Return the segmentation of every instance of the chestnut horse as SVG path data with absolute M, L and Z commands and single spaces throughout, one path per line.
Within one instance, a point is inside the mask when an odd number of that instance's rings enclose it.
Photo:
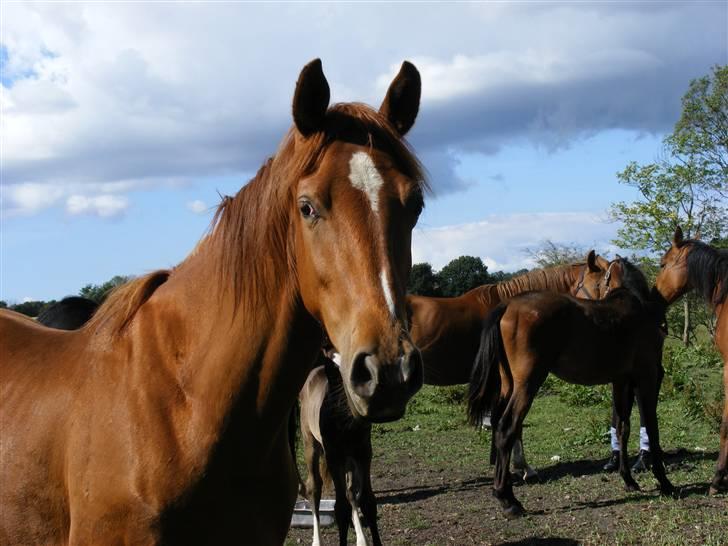
M 523 507 L 514 496 L 508 467 L 511 449 L 533 400 L 549 373 L 553 373 L 565 381 L 586 385 L 612 383 L 614 402 L 619 416 L 618 431 L 621 443 L 620 472 L 628 490 L 638 490 L 639 486 L 631 476 L 627 456 L 629 421 L 635 388 L 640 390 L 653 461 L 652 468 L 663 494 L 673 493 L 673 487 L 665 475 L 659 439 L 656 408 L 661 381 L 664 374 L 661 361 L 664 336 L 661 326 L 664 319 L 665 306 L 650 293 L 644 275 L 625 259 L 613 262 L 612 270 L 618 270 L 621 286 L 615 282 L 605 300 L 589 301 L 551 292 L 533 292 L 520 295 L 497 307 L 486 322 L 469 389 L 468 413 L 471 423 L 477 424 L 486 412 L 491 412 L 493 443 L 497 452 L 493 492 L 509 517 L 523 515 Z
M 696 289 L 712 307 L 717 318 L 714 340 L 724 359 L 723 375 L 724 389 L 724 408 L 720 430 L 720 446 L 716 472 L 710 487 L 711 495 L 728 489 L 728 304 L 726 300 L 728 293 L 728 250 L 718 249 L 695 239 L 684 239 L 682 230 L 679 226 L 675 232 L 671 246 L 661 260 L 661 269 L 656 280 L 656 287 L 669 305 L 690 289 Z
M 281 544 L 286 535 L 295 502 L 297 477 L 287 438 L 287 419 L 321 344 L 323 327 L 341 352 L 343 384 L 355 412 L 374 421 L 397 419 L 422 382 L 421 358 L 405 332 L 405 288 L 411 264 L 411 231 L 423 206 L 424 173 L 403 139 L 419 111 L 420 77 L 413 65 L 404 63 L 378 111 L 360 104 L 329 105 L 329 89 L 319 59 L 304 67 L 297 82 L 293 102 L 293 125 L 277 152 L 235 196 L 222 200 L 209 233 L 185 260 L 171 271 L 158 271 L 134 280 L 115 291 L 85 326 L 75 331 L 52 330 L 6 310 L 0 314 L 0 544 Z
M 424 366 L 424 380 L 426 384 L 442 386 L 468 383 L 479 345 L 484 318 L 502 301 L 521 293 L 533 290 L 549 290 L 589 299 L 600 299 L 601 286 L 610 263 L 592 250 L 588 254 L 586 262 L 553 267 L 530 272 L 500 283 L 483 285 L 456 297 L 448 298 L 407 295 L 407 303 L 410 311 L 411 335 L 414 343 L 421 350 Z M 514 467 L 525 479 L 536 476 L 536 472 L 527 464 L 520 435 L 514 447 Z

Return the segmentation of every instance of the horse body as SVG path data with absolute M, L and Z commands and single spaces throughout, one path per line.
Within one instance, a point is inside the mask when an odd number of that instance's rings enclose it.
M 376 421 L 397 418 L 421 383 L 420 357 L 403 331 L 404 289 L 410 265 L 410 234 L 422 205 L 422 175 L 395 128 L 412 126 L 419 101 L 419 75 L 406 62 L 378 112 L 362 105 L 338 105 L 328 109 L 329 91 L 318 60 L 304 68 L 297 84 L 293 110 L 295 125 L 276 154 L 236 196 L 222 200 L 211 231 L 179 267 L 138 278 L 116 290 L 82 329 L 68 332 L 44 328 L 11 312 L 0 312 L 0 541 L 4 544 L 281 544 L 285 538 L 295 502 L 296 474 L 288 443 L 286 420 L 322 341 L 322 326 L 342 350 L 343 385 L 355 411 Z M 362 161 L 374 178 L 368 186 L 360 184 Z
M 585 263 L 566 265 L 530 272 L 504 282 L 477 287 L 457 297 L 448 298 L 407 295 L 407 302 L 410 315 L 411 337 L 420 350 L 424 366 L 424 382 L 431 385 L 444 386 L 463 384 L 470 381 L 473 364 L 479 348 L 483 322 L 491 311 L 501 302 L 521 293 L 533 290 L 549 290 L 592 299 L 600 297 L 605 275 L 609 268 L 609 262 L 592 251 L 588 255 Z M 526 461 L 520 435 L 514 447 L 514 466 L 526 479 L 537 475 Z
M 358 546 L 367 546 L 363 525 L 369 526 L 375 546 L 381 545 L 377 523 L 377 510 L 376 499 L 371 486 L 370 468 L 372 455 L 371 438 L 371 423 L 353 416 L 348 406 L 340 375 L 335 363 L 323 357 L 323 364 L 313 369 L 309 375 L 299 396 L 301 404 L 301 431 L 308 474 L 305 486 L 305 492 L 310 502 L 314 520 L 313 545 L 317 546 L 321 543 L 318 512 L 324 480 L 324 467 L 333 481 L 336 496 L 335 513 L 341 545 L 346 545 L 349 524 L 353 520 Z M 363 523 L 359 515 L 359 507 L 362 511 Z
M 654 463 L 652 468 L 663 493 L 671 493 L 674 489 L 665 475 L 657 423 L 656 404 L 663 373 L 661 360 L 663 337 L 660 327 L 665 308 L 652 302 L 643 275 L 625 260 L 617 260 L 615 270 L 626 284 L 600 301 L 579 300 L 567 295 L 544 292 L 522 294 L 496 308 L 486 322 L 470 385 L 468 410 L 471 423 L 477 425 L 484 413 L 491 412 L 495 461 L 494 493 L 509 516 L 521 515 L 524 509 L 514 496 L 508 469 L 511 450 L 533 400 L 549 373 L 553 373 L 567 381 L 587 385 L 612 383 L 616 409 L 619 417 L 618 432 L 621 438 L 620 472 L 629 491 L 640 489 L 628 470 L 626 445 L 629 434 L 629 418 L 635 389 L 640 390 Z
M 723 491 L 728 491 L 728 314 L 726 302 L 728 298 L 728 250 L 715 248 L 700 241 L 692 239 L 685 239 L 681 228 L 677 226 L 671 246 L 661 260 L 661 269 L 656 279 L 656 288 L 669 305 L 689 290 L 694 289 L 699 292 L 712 308 L 716 317 L 716 327 L 714 335 L 714 341 L 723 358 L 724 408 L 720 430 L 720 445 L 716 471 L 710 486 L 710 492 L 714 494 Z

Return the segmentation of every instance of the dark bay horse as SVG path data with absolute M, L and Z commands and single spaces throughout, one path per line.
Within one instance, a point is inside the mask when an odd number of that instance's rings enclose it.
M 474 360 L 479 347 L 483 321 L 494 308 L 503 301 L 524 292 L 534 290 L 549 290 L 589 299 L 600 299 L 603 288 L 604 278 L 610 263 L 592 250 L 588 254 L 585 262 L 532 271 L 509 280 L 494 284 L 488 284 L 473 289 L 460 296 L 449 298 L 408 295 L 407 300 L 410 313 L 411 335 L 414 343 L 421 350 L 424 366 L 424 380 L 426 384 L 443 386 L 469 383 Z M 520 436 L 514 446 L 514 467 L 525 479 L 536 475 L 535 471 L 527 465 Z
M 46 326 L 53 328 L 65 330 L 74 330 L 79 328 L 91 318 L 99 306 L 95 301 L 79 296 L 69 296 L 56 303 L 49 306 L 40 313 L 37 318 L 37 322 Z
M 321 356 L 320 365 L 311 371 L 299 396 L 300 404 L 300 424 L 307 470 L 305 493 L 310 502 L 314 521 L 312 545 L 320 546 L 321 541 L 318 512 L 325 475 L 329 475 L 334 485 L 336 497 L 335 516 L 339 532 L 339 541 L 342 546 L 346 546 L 349 524 L 353 520 L 358 546 L 366 546 L 367 542 L 363 526 L 370 528 L 374 546 L 381 546 L 377 522 L 377 504 L 371 485 L 370 469 L 372 456 L 371 435 L 371 423 L 354 415 L 349 407 L 338 367 L 331 359 Z M 360 507 L 364 519 L 362 523 L 359 513 Z
M 174 270 L 153 272 L 118 288 L 81 330 L 51 330 L 8 310 L 0 313 L 0 544 L 281 544 L 288 530 L 298 484 L 287 435 L 288 416 L 321 345 L 324 327 L 342 354 L 342 380 L 353 411 L 372 420 L 391 420 L 403 415 L 407 401 L 422 384 L 421 358 L 406 333 L 405 288 L 411 264 L 411 232 L 422 208 L 425 184 L 421 167 L 403 139 L 419 111 L 420 77 L 413 65 L 404 63 L 378 111 L 361 104 L 329 105 L 329 87 L 318 59 L 302 69 L 293 97 L 293 124 L 276 153 L 235 196 L 222 199 L 209 233 Z
M 675 232 L 671 246 L 661 260 L 661 269 L 656 280 L 656 288 L 669 305 L 690 289 L 695 289 L 711 306 L 717 318 L 714 340 L 724 359 L 723 377 L 724 387 L 724 408 L 720 430 L 720 446 L 716 472 L 710 487 L 711 495 L 728 489 L 728 306 L 726 299 L 728 292 L 728 250 L 718 249 L 695 239 L 684 239 L 682 230 L 679 226 Z
M 548 374 L 553 373 L 565 381 L 586 385 L 612 383 L 615 403 L 619 417 L 618 430 L 621 440 L 620 471 L 628 490 L 639 490 L 627 463 L 627 441 L 629 434 L 629 420 L 635 387 L 640 390 L 653 459 L 652 469 L 663 494 L 673 493 L 673 487 L 665 475 L 656 414 L 657 398 L 663 374 L 662 361 L 664 306 L 649 290 L 643 274 L 627 260 L 619 259 L 611 268 L 619 270 L 622 286 L 614 286 L 604 300 L 589 301 L 551 292 L 529 292 L 496 307 L 486 322 L 470 383 L 468 413 L 472 423 L 478 423 L 485 413 L 490 412 L 493 425 L 493 445 L 496 451 L 494 493 L 509 517 L 521 515 L 524 508 L 514 496 L 508 467 L 511 449 L 533 400 Z

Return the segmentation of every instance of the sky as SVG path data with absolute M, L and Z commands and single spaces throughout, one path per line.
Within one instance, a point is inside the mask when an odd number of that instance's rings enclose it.
M 494 2 L 450 4 L 416 3 L 16 3 L 5 1 L 0 9 L 0 299 L 11 302 L 64 297 L 91 283 L 100 284 L 115 275 L 136 275 L 181 262 L 205 232 L 220 195 L 236 193 L 275 149 L 291 122 L 291 101 L 298 73 L 309 60 L 321 57 L 334 102 L 356 100 L 378 106 L 403 60 L 413 61 L 422 74 L 422 102 L 417 122 L 407 137 L 427 169 L 433 190 L 413 237 L 413 260 L 430 262 L 437 270 L 462 253 L 481 257 L 491 270 L 514 270 L 535 265 L 527 252 L 548 240 L 613 253 L 617 226 L 607 215 L 612 202 L 637 198 L 634 190 L 619 183 L 616 174 L 630 162 L 648 163 L 660 158 L 662 138 L 671 131 L 680 114 L 680 100 L 692 79 L 706 75 L 714 64 L 728 64 L 728 4 L 724 2 Z

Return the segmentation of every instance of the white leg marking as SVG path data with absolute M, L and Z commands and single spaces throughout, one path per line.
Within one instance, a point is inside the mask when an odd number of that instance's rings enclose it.
M 383 269 L 380 274 L 380 279 L 385 299 L 391 315 L 395 317 L 395 310 L 393 298 L 392 293 L 387 277 L 386 273 Z
M 340 367 L 341 365 L 341 355 L 337 352 L 338 353 L 334 353 L 333 359 L 332 359 L 337 366 Z
M 379 191 L 383 184 L 383 180 L 371 158 L 366 152 L 357 152 L 351 156 L 350 165 L 350 171 L 349 178 L 352 185 L 366 194 L 370 202 L 372 210 L 376 213 L 378 212 L 379 196 Z
M 357 546 L 368 546 L 368 541 L 364 532 L 362 524 L 360 520 L 358 506 L 352 503 L 352 518 L 355 530 L 356 536 L 356 542 Z
M 321 546 L 321 537 L 320 532 L 319 519 L 318 514 L 315 514 L 313 518 L 313 539 L 312 546 Z

